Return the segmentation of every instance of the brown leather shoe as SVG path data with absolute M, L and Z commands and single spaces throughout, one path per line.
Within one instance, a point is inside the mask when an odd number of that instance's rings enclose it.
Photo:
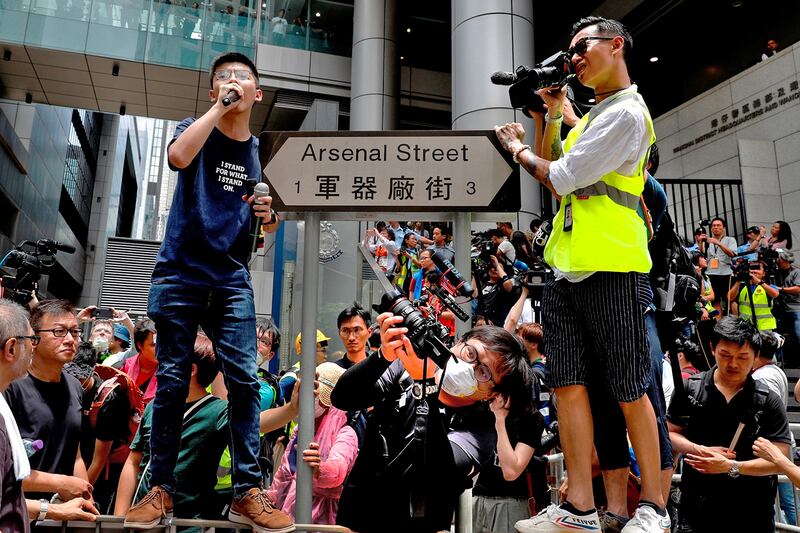
M 129 509 L 125 517 L 124 527 L 134 529 L 149 529 L 158 525 L 163 518 L 171 518 L 173 514 L 173 500 L 171 495 L 159 485 L 151 489 L 138 503 Z
M 274 504 L 268 497 L 265 491 L 255 487 L 248 490 L 246 494 L 240 499 L 234 499 L 227 517 L 232 522 L 251 526 L 256 533 L 286 533 L 296 531 L 293 521 L 289 515 L 275 508 Z

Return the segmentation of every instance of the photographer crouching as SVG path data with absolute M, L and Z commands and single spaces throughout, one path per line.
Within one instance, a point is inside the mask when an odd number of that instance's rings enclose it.
M 403 324 L 404 317 L 383 312 L 377 319 L 380 326 L 382 348 L 341 376 L 332 395 L 332 405 L 343 410 L 372 408 L 360 453 L 344 487 L 336 522 L 359 532 L 432 532 L 450 529 L 458 497 L 471 483 L 470 479 L 492 455 L 496 443 L 495 418 L 486 403 L 499 395 L 509 399 L 511 408 L 529 404 L 531 376 L 524 348 L 519 339 L 501 328 L 492 326 L 478 327 L 465 334 L 441 363 L 444 369 L 440 370 L 431 358 L 418 357 L 409 337 L 415 337 Z

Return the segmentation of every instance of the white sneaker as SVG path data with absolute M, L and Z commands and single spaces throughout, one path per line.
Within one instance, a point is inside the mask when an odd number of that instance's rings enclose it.
M 584 516 L 579 516 L 571 513 L 554 504 L 551 504 L 534 517 L 516 522 L 515 528 L 518 533 L 542 533 L 573 532 L 577 531 L 586 532 L 593 532 L 600 533 L 601 529 L 598 515 L 596 511 Z
M 634 515 L 628 522 L 622 530 L 622 533 L 660 533 L 669 532 L 671 527 L 669 515 L 661 516 L 651 507 L 646 505 L 638 507 Z

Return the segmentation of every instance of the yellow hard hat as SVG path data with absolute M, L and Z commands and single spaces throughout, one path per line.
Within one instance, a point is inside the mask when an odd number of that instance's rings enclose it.
M 332 340 L 324 334 L 324 333 L 317 329 L 316 336 L 316 343 Z M 296 338 L 295 343 L 296 351 L 299 356 L 301 349 L 301 333 L 299 333 Z

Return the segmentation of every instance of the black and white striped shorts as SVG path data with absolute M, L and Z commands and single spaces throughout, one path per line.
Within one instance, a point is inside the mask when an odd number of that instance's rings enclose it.
M 628 402 L 636 400 L 645 394 L 650 379 L 651 365 L 644 313 L 649 303 L 650 290 L 646 276 L 638 273 L 597 272 L 581 282 L 573 283 L 564 279 L 548 281 L 544 291 L 542 307 L 545 353 L 547 357 L 548 385 L 553 388 L 575 385 L 587 385 L 589 368 L 604 373 L 591 379 L 604 379 L 611 394 L 617 401 Z M 590 364 L 590 358 L 598 358 Z

